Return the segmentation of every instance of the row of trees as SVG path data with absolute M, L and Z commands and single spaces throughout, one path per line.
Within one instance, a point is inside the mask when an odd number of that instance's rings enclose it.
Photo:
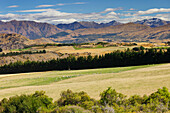
M 121 93 L 116 92 L 116 90 L 111 88 L 109 88 L 101 93 L 100 96 L 100 100 L 96 100 L 90 97 L 87 93 L 83 91 L 79 92 L 73 92 L 70 90 L 64 91 L 61 93 L 61 97 L 56 101 L 53 104 L 53 99 L 47 96 L 44 91 L 40 91 L 40 92 L 36 91 L 34 94 L 28 95 L 24 95 L 11 97 L 8 99 L 4 98 L 0 103 L 0 112 L 7 113 L 60 113 L 110 113 L 119 112 L 117 113 L 126 112 L 157 112 L 159 113 L 166 112 L 170 111 L 170 93 L 166 87 L 161 88 L 163 89 L 159 89 L 155 92 L 149 95 L 149 96 L 145 95 L 142 97 L 138 95 L 134 95 L 128 98 L 127 97 L 127 96 Z
M 168 48 L 163 50 L 161 49 L 154 49 L 142 50 L 136 51 L 128 49 L 125 51 L 114 51 L 114 52 L 103 55 L 92 57 L 93 56 L 83 57 L 74 58 L 76 57 L 70 57 L 62 59 L 54 59 L 49 61 L 43 62 L 45 61 L 38 62 L 40 61 L 27 61 L 23 63 L 23 62 L 10 63 L 9 65 L 5 65 L 0 67 L 0 73 L 15 73 L 26 72 L 54 70 L 68 70 L 73 69 L 71 70 L 84 69 L 100 68 L 113 67 L 129 66 L 138 65 L 154 64 L 161 63 L 169 63 L 170 61 L 170 48 Z
M 25 46 L 24 48 L 38 47 L 41 46 L 45 47 L 50 46 L 59 46 L 57 47 L 66 46 L 73 46 L 84 45 L 91 44 L 89 43 L 69 43 L 55 44 L 50 43 L 48 44 L 35 45 Z
M 0 54 L 0 57 L 9 56 L 14 56 L 24 54 L 33 54 L 42 53 L 46 53 L 46 50 L 42 50 L 38 51 L 26 51 L 18 52 L 14 52 L 4 53 Z

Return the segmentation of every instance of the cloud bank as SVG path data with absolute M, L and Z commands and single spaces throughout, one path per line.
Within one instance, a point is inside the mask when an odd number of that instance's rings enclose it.
M 70 23 L 76 21 L 95 21 L 100 23 L 101 22 L 108 22 L 114 20 L 124 23 L 129 22 L 133 22 L 139 20 L 147 19 L 152 18 L 159 18 L 161 19 L 170 21 L 170 10 L 168 7 L 167 9 L 163 8 L 158 9 L 154 8 L 155 9 L 149 9 L 145 11 L 134 11 L 131 9 L 132 11 L 130 12 L 126 12 L 122 9 L 124 8 L 107 8 L 104 10 L 100 12 L 86 13 L 70 13 L 59 11 L 58 9 L 54 9 L 51 8 L 47 9 L 40 9 L 22 10 L 16 11 L 16 13 L 0 14 L 0 20 L 8 21 L 13 20 L 25 20 L 41 22 L 45 22 L 53 24 L 66 23 Z M 44 5 L 42 5 L 38 7 L 47 7 Z M 156 13 L 155 14 L 155 15 L 152 14 Z M 81 3 L 76 3 L 79 4 Z M 60 5 L 62 5 L 61 3 Z M 27 14 L 24 14 L 25 13 Z
M 151 9 L 144 11 L 139 11 L 135 14 L 138 15 L 144 15 L 156 13 L 165 12 L 170 12 L 170 8 L 167 9 L 163 8 L 159 8 L 161 9 L 153 8 L 155 9 Z

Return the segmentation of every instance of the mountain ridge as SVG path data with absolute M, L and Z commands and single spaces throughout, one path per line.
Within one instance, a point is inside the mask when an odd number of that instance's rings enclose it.
M 68 24 L 61 24 L 55 25 L 59 28 L 65 30 L 75 30 L 79 29 L 92 28 L 99 28 L 111 26 L 120 25 L 121 23 L 114 20 L 108 23 L 100 23 L 100 24 L 93 21 L 92 22 L 86 21 L 75 22 Z
M 66 24 L 61 24 L 55 25 L 61 29 L 66 30 L 75 30 L 79 29 L 94 28 L 99 28 L 113 26 L 119 25 L 124 23 L 121 23 L 114 20 L 112 21 L 111 21 L 107 23 L 97 23 L 93 21 L 91 22 L 87 21 L 83 21 L 77 22 L 77 21 L 72 23 Z M 133 23 L 146 25 L 152 27 L 157 27 L 168 24 L 169 22 L 170 24 L 170 21 L 166 21 L 156 18 L 152 18 L 150 19 L 146 19 L 139 21 L 138 19 L 135 23 L 134 21 Z
M 53 25 L 46 23 L 40 23 L 32 21 L 21 21 L 11 20 L 13 21 L 5 22 L 0 22 L 0 33 L 15 33 L 23 35 L 29 38 L 30 39 L 35 39 L 49 36 L 55 34 L 55 33 L 63 31 L 64 30 L 62 30 L 58 28 L 54 25 Z

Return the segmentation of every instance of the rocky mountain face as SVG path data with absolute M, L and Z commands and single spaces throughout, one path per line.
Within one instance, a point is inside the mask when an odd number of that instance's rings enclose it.
M 157 27 L 169 24 L 170 22 L 170 21 L 165 21 L 157 18 L 154 18 L 150 19 L 145 19 L 141 21 L 137 21 L 133 23 L 146 25 L 152 27 Z
M 46 23 L 40 23 L 32 21 L 18 21 L 14 20 L 9 22 L 4 22 L 0 21 L 0 33 L 17 33 L 27 37 L 27 38 L 32 39 L 36 39 L 44 37 L 48 37 L 49 36 L 57 33 L 62 31 L 64 31 L 58 28 L 54 25 L 53 25 Z
M 101 24 L 94 22 L 89 22 L 83 21 L 81 22 L 75 22 L 68 24 L 61 24 L 55 25 L 59 28 L 65 30 L 75 30 L 79 29 L 92 28 L 99 28 L 111 26 L 120 25 L 121 23 L 114 21 L 112 21 L 108 23 L 99 23 Z
M 25 45 L 25 43 L 31 41 L 29 39 L 24 36 L 23 36 L 19 34 L 13 34 L 15 33 L 9 34 L 1 33 L 0 36 L 0 48 L 4 49 L 2 50 L 17 49 L 23 49 Z

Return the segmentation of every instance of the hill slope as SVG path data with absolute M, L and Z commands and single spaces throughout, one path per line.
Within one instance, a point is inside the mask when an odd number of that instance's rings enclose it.
M 25 43 L 31 41 L 29 39 L 19 34 L 16 34 L 12 33 L 14 34 L 9 34 L 1 33 L 0 36 L 0 48 L 4 49 L 2 50 L 16 49 L 20 49 L 24 48 L 25 44 Z

